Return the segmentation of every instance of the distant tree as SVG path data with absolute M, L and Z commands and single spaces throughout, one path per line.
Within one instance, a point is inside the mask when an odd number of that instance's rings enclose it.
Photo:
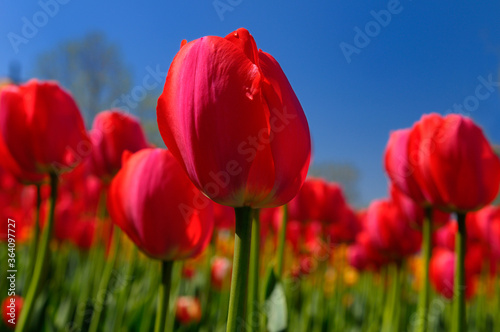
M 320 177 L 330 181 L 336 182 L 340 184 L 349 203 L 355 206 L 359 205 L 359 196 L 357 187 L 359 179 L 359 170 L 354 165 L 347 163 L 324 162 L 324 163 L 313 164 L 309 170 L 309 176 Z
M 62 42 L 53 49 L 39 55 L 36 66 L 36 75 L 43 79 L 53 79 L 58 81 L 72 93 L 79 105 L 88 125 L 97 113 L 105 109 L 109 109 L 120 96 L 130 90 L 132 78 L 131 72 L 124 64 L 118 47 L 107 40 L 103 33 L 94 32 L 88 34 L 81 39 Z

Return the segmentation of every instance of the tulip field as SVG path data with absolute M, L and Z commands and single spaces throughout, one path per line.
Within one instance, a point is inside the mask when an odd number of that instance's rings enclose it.
M 171 63 L 156 108 L 157 128 L 167 149 L 149 143 L 139 119 L 117 108 L 100 111 L 87 129 L 75 99 L 59 82 L 33 78 L 19 84 L 10 83 L 0 87 L 0 298 L 2 315 L 0 332 L 206 331 L 313 332 L 341 331 L 364 332 L 500 331 L 500 209 L 497 205 L 500 185 L 500 158 L 480 126 L 462 114 L 425 113 L 409 128 L 395 128 L 387 134 L 385 153 L 381 155 L 388 180 L 387 196 L 356 209 L 339 183 L 308 175 L 313 147 L 306 113 L 277 60 L 260 48 L 249 31 L 241 27 L 224 37 L 210 36 L 183 42 Z

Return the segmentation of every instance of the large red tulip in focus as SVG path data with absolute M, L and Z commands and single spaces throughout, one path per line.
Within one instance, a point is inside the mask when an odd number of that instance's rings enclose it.
M 138 120 L 130 115 L 124 113 L 119 110 L 111 110 L 101 112 L 95 117 L 92 129 L 90 133 L 94 148 L 91 157 L 92 172 L 96 175 L 101 178 L 110 180 L 121 168 L 122 155 L 125 150 L 133 153 L 148 147 L 144 133 Z
M 85 157 L 90 153 L 91 145 L 85 130 L 84 123 L 79 110 L 72 96 L 64 90 L 55 82 L 42 82 L 34 79 L 21 86 L 9 86 L 1 90 L 0 95 L 0 158 L 7 169 L 23 181 L 32 182 L 40 181 L 40 175 L 51 173 L 59 173 L 73 168 Z
M 465 212 L 478 209 L 492 202 L 498 193 L 500 185 L 500 160 L 485 137 L 481 129 L 468 118 L 456 114 L 452 114 L 442 117 L 437 114 L 423 115 L 421 120 L 414 125 L 410 134 L 408 149 L 410 159 L 415 166 L 414 170 L 415 176 L 426 199 L 433 205 L 449 211 Z
M 195 185 L 209 197 L 220 204 L 236 207 L 249 206 L 253 208 L 280 206 L 291 200 L 297 193 L 305 179 L 309 164 L 311 151 L 310 135 L 307 121 L 299 101 L 277 61 L 270 55 L 258 49 L 253 38 L 246 29 L 241 28 L 223 38 L 215 36 L 203 37 L 183 45 L 170 66 L 163 92 L 158 101 L 157 118 L 160 132 L 166 145 L 188 174 Z
M 195 256 L 205 248 L 211 238 L 213 227 L 213 208 L 211 203 L 196 189 L 173 156 L 168 150 L 147 148 L 140 151 L 130 156 L 125 155 L 123 166 L 111 183 L 108 201 L 108 208 L 113 222 L 119 226 L 142 251 L 150 257 L 165 261 L 170 261 L 189 258 Z

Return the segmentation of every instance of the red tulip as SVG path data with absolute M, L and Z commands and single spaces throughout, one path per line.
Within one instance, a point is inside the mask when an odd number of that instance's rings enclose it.
M 235 213 L 233 208 L 215 203 L 213 203 L 215 227 L 216 229 L 227 230 L 234 229 L 235 225 Z
M 108 208 L 113 222 L 120 227 L 141 250 L 149 256 L 160 260 L 169 261 L 189 258 L 197 255 L 205 248 L 211 238 L 213 227 L 213 216 L 212 205 L 193 185 L 180 166 L 168 150 L 147 148 L 126 157 L 123 166 L 111 183 L 108 200 Z
M 330 224 L 326 226 L 326 231 L 329 237 L 329 241 L 334 244 L 354 242 L 357 234 L 361 231 L 362 227 L 361 221 L 354 211 L 350 207 L 346 205 L 338 222 Z
M 14 329 L 17 322 L 23 306 L 24 300 L 21 296 L 13 295 L 15 296 L 10 296 L 4 299 L 1 305 L 2 313 L 2 317 L 3 321 L 9 328 Z
M 182 296 L 177 299 L 176 306 L 176 319 L 182 324 L 188 324 L 194 322 L 200 322 L 202 314 L 201 309 L 201 305 L 198 299 L 192 297 L 186 296 Z
M 31 80 L 24 85 L 7 87 L 1 90 L 0 95 L 0 158 L 4 164 L 12 173 L 26 181 L 35 182 L 40 181 L 42 175 L 52 172 L 58 173 L 71 169 L 85 157 L 89 154 L 92 147 L 85 130 L 84 124 L 78 108 L 71 95 L 54 82 L 40 82 L 36 80 Z
M 7 241 L 8 237 L 9 218 L 15 221 L 15 227 L 16 243 L 20 244 L 29 239 L 33 222 L 36 199 L 36 191 L 34 186 L 24 186 L 17 181 L 13 175 L 0 166 L 0 205 L 1 209 L 0 216 L 0 242 Z
M 374 244 L 379 250 L 390 258 L 398 260 L 408 255 L 416 253 L 420 249 L 421 239 L 421 233 L 411 228 L 409 223 L 399 208 L 394 202 L 386 200 L 376 200 L 370 204 L 366 218 L 366 229 Z
M 447 298 L 453 298 L 455 261 L 455 253 L 446 249 L 436 248 L 433 252 L 430 264 L 430 279 L 433 286 L 439 293 Z M 477 261 L 477 257 L 466 255 L 465 286 L 465 294 L 467 298 L 471 298 L 475 294 L 474 272 L 469 266 L 468 262 L 472 262 L 475 258 Z
M 451 220 L 442 227 L 434 232 L 433 237 L 433 242 L 436 247 L 446 248 L 453 251 L 455 247 L 455 242 L 456 234 L 458 230 L 458 225 L 455 220 Z
M 348 207 L 341 187 L 336 183 L 331 182 L 326 184 L 325 191 L 324 203 L 323 212 L 323 216 L 321 220 L 325 223 L 330 224 L 341 223 L 346 216 L 347 211 Z
M 478 211 L 467 214 L 467 227 L 470 235 L 475 237 L 484 247 L 495 261 L 500 261 L 500 207 L 496 206 L 488 206 Z
M 301 245 L 301 241 L 303 236 L 302 230 L 303 232 L 303 224 L 300 222 L 295 220 L 291 220 L 287 222 L 286 237 L 286 241 L 290 244 L 292 248 L 295 253 L 299 253 Z
M 379 248 L 373 241 L 371 237 L 366 230 L 357 235 L 356 241 L 353 245 L 349 246 L 347 253 L 347 257 L 349 264 L 359 270 L 378 270 L 382 266 L 390 262 L 387 256 L 383 255 Z
M 303 235 L 304 241 L 304 248 L 306 252 L 315 256 L 316 257 L 327 257 L 328 253 L 328 244 L 323 241 L 322 237 L 324 233 L 323 230 L 323 225 L 318 221 L 313 221 L 304 225 L 304 231 Z
M 253 208 L 280 206 L 291 200 L 298 192 L 306 176 L 310 160 L 311 146 L 308 124 L 301 106 L 280 66 L 272 56 L 257 49 L 254 39 L 246 29 L 238 29 L 224 38 L 213 36 L 204 37 L 183 45 L 170 66 L 163 92 L 158 101 L 157 118 L 160 132 L 168 148 L 186 171 L 193 183 L 209 197 L 220 204 L 236 207 L 249 206 Z
M 393 184 L 403 193 L 420 205 L 429 204 L 425 197 L 415 176 L 415 166 L 412 161 L 413 157 L 409 155 L 408 146 L 409 145 L 410 129 L 402 129 L 391 132 L 389 140 L 386 147 L 384 162 L 386 171 Z
M 398 205 L 410 224 L 414 227 L 420 229 L 423 227 L 424 215 L 425 215 L 424 208 L 418 205 L 410 198 L 398 189 L 394 183 L 392 183 L 390 189 L 391 197 L 394 202 Z M 445 224 L 449 221 L 450 217 L 449 213 L 446 213 L 437 209 L 432 209 L 432 225 L 434 228 L 438 228 Z
M 329 183 L 322 179 L 318 178 L 309 178 L 304 183 L 300 191 L 288 205 L 288 213 L 289 219 L 297 220 L 305 222 L 315 220 L 330 224 L 340 221 L 343 215 L 346 203 L 340 186 L 334 183 Z
M 194 266 L 190 265 L 184 265 L 182 269 L 182 276 L 184 279 L 191 280 L 194 276 L 196 274 L 196 270 Z
M 464 212 L 478 209 L 492 202 L 498 193 L 500 185 L 500 160 L 483 134 L 482 130 L 469 119 L 459 115 L 453 114 L 442 117 L 437 114 L 423 115 L 421 120 L 414 125 L 409 138 L 409 154 L 415 165 L 415 176 L 427 201 L 444 210 Z
M 305 222 L 313 220 L 321 220 L 324 215 L 324 209 L 326 182 L 325 180 L 318 178 L 310 178 L 305 181 L 297 195 L 288 203 L 288 215 L 289 219 Z
M 212 286 L 216 289 L 220 290 L 224 288 L 229 286 L 230 279 L 232 268 L 232 263 L 227 258 L 223 257 L 214 257 L 212 261 L 211 270 L 211 280 Z
M 97 225 L 96 220 L 92 218 L 87 219 L 81 219 L 76 222 L 70 238 L 71 242 L 81 250 L 89 250 L 94 243 L 95 237 L 95 233 Z
M 122 155 L 125 150 L 133 153 L 145 148 L 148 146 L 144 133 L 138 120 L 132 116 L 115 109 L 115 110 L 104 111 L 100 113 L 95 117 L 92 129 L 90 133 L 94 147 L 91 160 L 92 170 L 94 174 L 101 178 L 111 179 L 121 167 L 122 159 Z
M 283 208 L 281 207 L 275 207 L 273 208 L 265 208 L 260 210 L 259 214 L 259 218 L 262 225 L 269 225 L 272 231 L 276 234 L 278 234 L 281 227 L 281 225 L 283 221 Z

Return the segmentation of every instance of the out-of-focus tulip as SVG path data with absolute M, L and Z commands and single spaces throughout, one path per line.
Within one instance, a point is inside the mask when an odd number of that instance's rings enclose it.
M 329 237 L 329 241 L 333 244 L 346 243 L 350 243 L 355 241 L 357 235 L 362 229 L 362 225 L 360 220 L 352 208 L 346 205 L 342 212 L 342 214 L 339 221 L 335 223 L 329 224 L 326 227 L 326 232 Z
M 319 221 L 330 224 L 340 221 L 346 205 L 342 190 L 336 183 L 327 183 L 324 179 L 316 178 L 309 178 L 304 183 L 300 191 L 288 205 L 288 215 L 290 220 L 298 220 L 303 222 L 314 221 Z
M 485 137 L 481 129 L 468 118 L 453 113 L 442 118 L 439 114 L 431 114 L 422 116 L 420 121 L 415 124 L 411 131 L 408 146 L 410 159 L 415 166 L 415 176 L 425 197 L 432 205 L 444 210 L 463 212 L 476 210 L 492 202 L 498 193 L 500 185 L 500 160 Z
M 177 299 L 176 306 L 176 319 L 182 324 L 189 324 L 195 322 L 200 322 L 202 314 L 200 301 L 196 298 L 191 297 L 187 296 L 182 296 Z
M 283 208 L 281 207 L 275 207 L 273 208 L 269 208 L 261 209 L 259 213 L 259 217 L 261 224 L 269 225 L 272 231 L 276 234 L 278 234 L 281 227 L 281 225 L 283 221 Z
M 34 213 L 36 198 L 36 189 L 32 186 L 24 186 L 18 182 L 14 176 L 2 167 L 0 167 L 0 205 L 1 209 L 0 216 L 0 241 L 7 241 L 8 236 L 9 218 L 15 221 L 15 227 L 16 243 L 20 244 L 28 240 L 30 236 L 33 223 Z
M 134 153 L 148 146 L 144 133 L 138 119 L 115 108 L 114 110 L 104 111 L 100 113 L 95 117 L 90 135 L 94 147 L 91 156 L 91 168 L 93 173 L 97 176 L 107 181 L 111 179 L 121 167 L 122 163 L 122 155 L 125 150 Z
M 415 176 L 415 166 L 412 161 L 413 157 L 409 153 L 408 148 L 411 129 L 402 129 L 391 132 L 386 148 L 384 158 L 384 163 L 386 172 L 394 185 L 404 194 L 420 205 L 429 204 L 425 197 Z
M 322 223 L 318 221 L 312 221 L 303 226 L 304 232 L 303 236 L 304 240 L 303 245 L 306 252 L 316 257 L 328 257 L 329 253 L 328 243 L 326 243 L 323 239 L 324 232 Z
M 96 221 L 93 217 L 89 219 L 81 219 L 76 222 L 70 238 L 71 242 L 81 250 L 89 250 L 92 246 L 94 242 L 95 238 L 95 233 L 97 225 Z
M 430 280 L 435 289 L 441 294 L 447 298 L 453 298 L 454 281 L 455 259 L 455 255 L 453 251 L 441 248 L 436 248 L 433 253 L 430 264 Z M 473 278 L 475 274 L 471 270 L 466 268 L 465 279 L 466 282 L 465 287 L 465 294 L 467 298 L 471 298 L 474 294 L 476 289 Z M 466 263 L 468 260 L 466 255 L 466 257 Z
M 4 322 L 9 328 L 14 329 L 15 327 L 22 309 L 24 301 L 22 297 L 17 295 L 13 295 L 15 296 L 10 296 L 4 299 L 1 305 L 3 323 Z
M 270 55 L 257 49 L 255 41 L 248 31 L 241 28 L 223 38 L 214 36 L 203 37 L 183 45 L 170 66 L 163 92 L 158 101 L 157 118 L 160 132 L 166 145 L 185 170 L 195 185 L 209 197 L 220 204 L 236 207 L 249 206 L 253 208 L 280 206 L 291 200 L 298 192 L 306 176 L 310 160 L 311 148 L 309 128 L 302 108 L 278 62 Z
M 301 245 L 301 241 L 303 236 L 302 229 L 303 231 L 303 226 L 301 222 L 295 220 L 291 220 L 287 222 L 286 237 L 286 241 L 291 245 L 292 249 L 297 254 L 300 250 Z
M 323 216 L 321 221 L 327 224 L 333 224 L 337 223 L 342 222 L 346 212 L 346 208 L 348 208 L 341 186 L 336 183 L 330 182 L 326 184 L 325 191 L 324 199 Z
M 424 208 L 418 205 L 410 198 L 400 191 L 394 183 L 392 183 L 390 189 L 391 197 L 394 202 L 399 206 L 402 212 L 413 227 L 420 229 L 422 230 L 425 213 Z M 432 209 L 432 224 L 433 228 L 438 228 L 445 224 L 449 221 L 450 217 L 449 213 L 444 212 L 437 209 Z
M 496 206 L 488 206 L 478 211 L 467 214 L 467 226 L 470 234 L 475 235 L 494 260 L 500 262 L 500 207 Z
M 365 230 L 357 235 L 355 243 L 348 247 L 347 256 L 348 260 L 351 265 L 359 270 L 377 270 L 384 265 L 390 263 L 389 257 L 382 252 L 378 246 L 373 240 L 368 231 Z
M 229 230 L 234 229 L 235 225 L 235 213 L 233 208 L 215 203 L 213 203 L 214 207 L 214 214 L 215 228 L 222 230 Z
M 232 268 L 232 264 L 230 260 L 224 257 L 214 257 L 212 261 L 211 268 L 211 280 L 212 286 L 216 289 L 220 290 L 224 288 L 229 286 L 230 279 Z
M 373 242 L 384 254 L 393 259 L 398 260 L 403 258 L 408 255 L 416 253 L 420 249 L 421 239 L 421 233 L 411 228 L 409 223 L 397 205 L 393 201 L 385 200 L 376 200 L 370 204 L 366 218 L 366 229 Z
M 289 219 L 305 222 L 313 220 L 321 220 L 324 215 L 324 206 L 326 181 L 319 178 L 310 178 L 305 181 L 297 195 L 288 203 L 288 215 Z
M 182 269 L 182 276 L 184 279 L 191 280 L 194 276 L 196 272 L 196 270 L 194 266 L 192 265 L 184 265 Z
M 113 222 L 120 227 L 141 250 L 150 257 L 165 261 L 184 259 L 196 256 L 205 248 L 211 238 L 213 227 L 213 206 L 193 185 L 180 166 L 168 150 L 147 148 L 125 158 L 123 166 L 111 183 L 108 200 L 108 208 Z
M 85 157 L 90 153 L 92 146 L 86 133 L 83 120 L 76 104 L 71 95 L 54 82 L 41 82 L 34 79 L 24 85 L 18 86 L 8 86 L 0 91 L 0 159 L 6 168 L 23 181 L 30 182 L 37 182 L 41 180 L 43 175 L 50 173 L 60 173 L 73 168 Z

